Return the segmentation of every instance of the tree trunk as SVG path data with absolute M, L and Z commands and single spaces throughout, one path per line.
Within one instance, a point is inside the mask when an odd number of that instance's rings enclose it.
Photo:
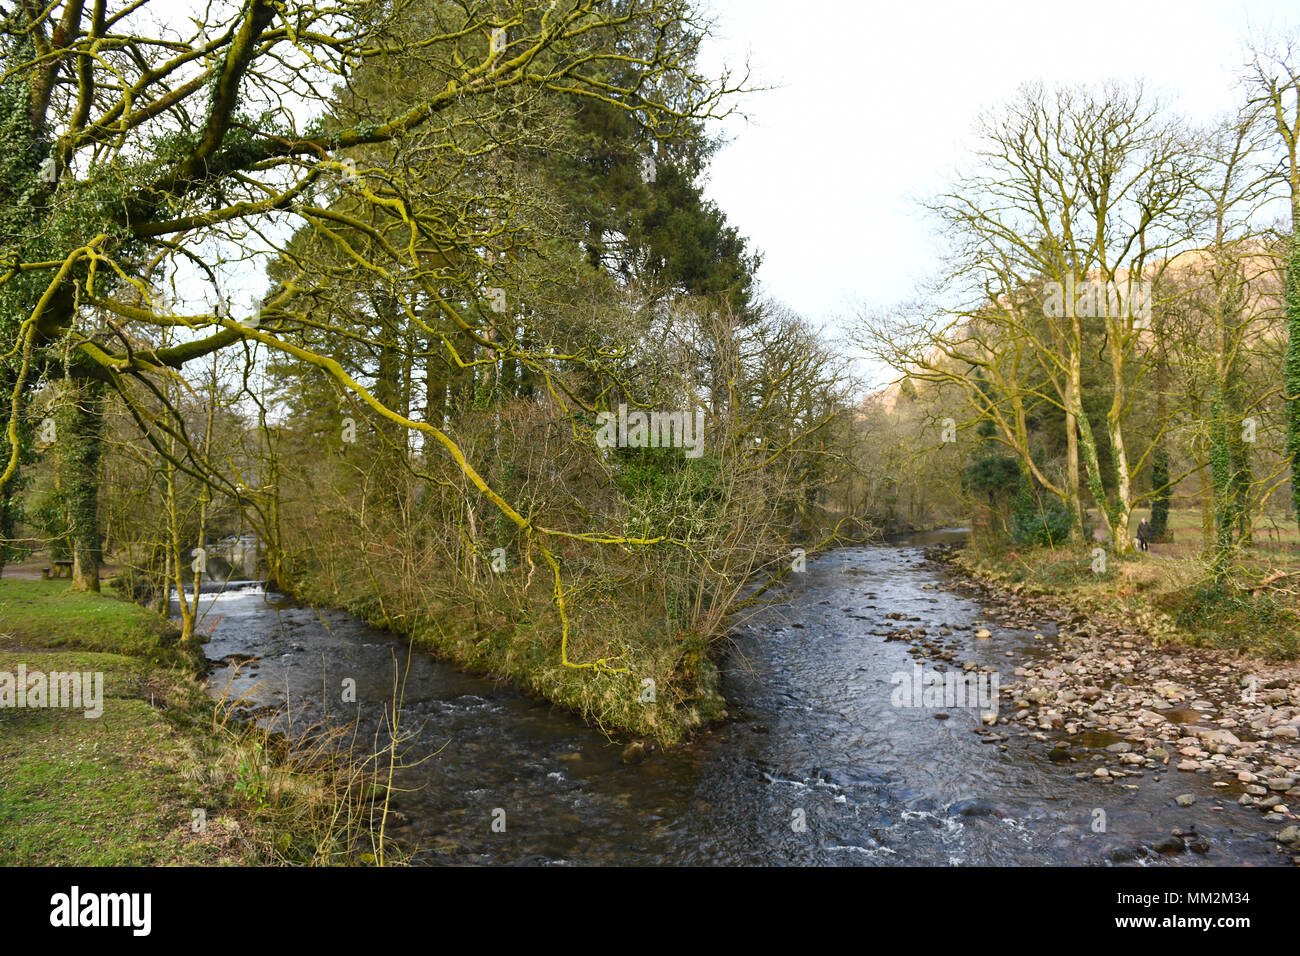
M 1123 419 L 1127 390 L 1124 374 L 1125 344 L 1120 334 L 1121 317 L 1111 316 L 1108 338 L 1110 343 L 1109 352 L 1112 375 L 1113 394 L 1112 403 L 1107 415 L 1107 424 L 1116 479 L 1116 496 L 1112 546 L 1117 554 L 1125 554 L 1134 550 L 1129 530 L 1132 507 L 1132 483 L 1123 427 Z
M 72 546 L 73 571 L 72 588 L 96 593 L 100 590 L 99 574 L 102 562 L 102 537 L 98 509 L 100 479 L 99 472 L 105 414 L 105 385 L 99 381 L 68 379 L 65 386 L 64 403 L 58 416 L 56 445 L 59 451 L 58 462 L 69 513 L 69 536 Z
M 1080 542 L 1083 538 L 1083 531 L 1085 523 L 1085 510 L 1083 505 L 1080 482 L 1080 468 L 1077 421 L 1074 412 L 1067 410 L 1065 417 L 1065 424 L 1067 443 L 1067 490 L 1069 497 L 1068 507 L 1073 509 L 1073 525 L 1071 537 Z
M 1201 509 L 1202 543 L 1203 548 L 1208 551 L 1214 547 L 1215 527 L 1213 491 L 1211 478 L 1207 473 L 1208 464 L 1202 451 L 1198 450 L 1197 455 L 1197 471 L 1201 485 Z
M 1284 371 L 1287 428 L 1286 441 L 1286 454 L 1291 473 L 1291 493 L 1296 522 L 1300 525 L 1300 236 L 1295 233 L 1297 223 L 1293 222 L 1293 231 L 1289 245 L 1289 253 L 1285 274 L 1285 301 L 1288 337 L 1285 354 Z
M 1168 522 L 1172 490 L 1169 486 L 1170 481 L 1168 443 L 1162 431 L 1158 446 L 1154 449 L 1151 476 L 1153 496 L 1150 526 L 1154 541 L 1165 541 L 1168 536 Z M 1163 430 L 1168 420 L 1167 394 L 1169 373 L 1165 342 L 1165 330 L 1158 324 L 1155 337 L 1158 345 L 1156 373 L 1157 405 L 1157 427 Z
M 1083 540 L 1086 516 L 1080 481 L 1079 419 L 1081 412 L 1081 359 L 1077 337 L 1078 327 L 1076 319 L 1072 330 L 1077 334 L 1069 353 L 1065 403 L 1065 424 L 1067 444 L 1067 488 L 1074 511 L 1075 536 L 1077 540 Z
M 1072 415 L 1075 421 L 1078 441 L 1078 453 L 1082 459 L 1089 489 L 1095 501 L 1102 526 L 1114 544 L 1115 538 L 1100 468 L 1095 438 L 1090 422 L 1082 407 L 1081 367 L 1082 333 L 1081 325 L 1077 317 L 1072 317 L 1072 347 L 1069 362 L 1070 379 L 1068 387 L 1067 419 Z M 1082 516 L 1083 507 L 1080 495 L 1079 509 Z

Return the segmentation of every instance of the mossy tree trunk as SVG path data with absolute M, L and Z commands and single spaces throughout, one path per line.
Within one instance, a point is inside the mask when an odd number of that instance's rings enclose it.
M 1287 422 L 1286 455 L 1291 470 L 1292 490 L 1292 501 L 1297 523 L 1300 524 L 1300 239 L 1293 226 L 1285 275 L 1285 300 L 1288 336 L 1284 365 Z
M 66 380 L 64 397 L 57 419 L 57 440 L 59 477 L 66 499 L 69 521 L 69 537 L 72 543 L 73 589 L 94 592 L 99 592 L 103 536 L 99 513 L 100 466 L 105 418 L 106 386 L 97 380 L 71 378 Z

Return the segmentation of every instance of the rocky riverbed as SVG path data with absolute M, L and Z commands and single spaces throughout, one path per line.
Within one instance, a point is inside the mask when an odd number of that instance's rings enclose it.
M 941 640 L 957 630 L 971 631 L 976 639 L 991 638 L 998 628 L 1035 631 L 1034 640 L 1043 642 L 1043 656 L 1014 667 L 1010 683 L 1002 676 L 999 715 L 985 717 L 987 735 L 1025 733 L 1049 745 L 1053 761 L 1081 765 L 1075 776 L 1094 779 L 1098 786 L 1135 786 L 1137 778 L 1175 773 L 1208 775 L 1225 798 L 1256 809 L 1279 828 L 1276 839 L 1300 861 L 1300 663 L 1270 663 L 1218 651 L 1157 644 L 1121 623 L 1080 614 L 1059 598 L 1016 595 L 971 576 L 951 560 L 953 549 L 937 546 L 926 557 L 950 571 L 950 589 L 980 602 L 986 621 L 947 626 L 934 635 L 899 625 L 888 637 L 912 643 L 915 656 L 974 670 L 993 669 L 961 660 Z M 1194 851 L 1200 849 L 1195 833 L 1172 836 Z M 1197 799 L 1189 793 L 1178 798 L 1185 805 Z

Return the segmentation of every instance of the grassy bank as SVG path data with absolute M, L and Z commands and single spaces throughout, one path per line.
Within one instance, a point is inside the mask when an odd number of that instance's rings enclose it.
M 559 624 L 547 592 L 535 599 L 529 609 L 501 612 L 487 604 L 423 601 L 417 610 L 403 611 L 397 598 L 376 599 L 368 581 L 351 588 L 329 587 L 323 576 L 306 573 L 298 578 L 293 592 L 303 602 L 347 610 L 377 627 L 389 629 L 463 671 L 505 681 L 519 689 L 570 711 L 609 734 L 650 738 L 665 746 L 679 743 L 695 731 L 726 716 L 714 646 L 700 633 L 665 634 L 662 621 L 647 620 L 614 593 L 604 598 L 588 596 L 582 608 L 570 607 L 574 634 L 615 635 L 619 656 L 609 664 L 623 673 L 566 667 L 561 662 Z M 578 636 L 569 643 L 570 660 L 581 663 L 590 662 L 606 643 L 603 639 L 588 646 Z
M 66 582 L 0 580 L 0 674 L 73 672 L 102 675 L 101 715 L 86 716 L 86 707 L 0 707 L 0 765 L 5 769 L 0 794 L 0 865 L 88 865 L 261 864 L 277 862 L 345 862 L 359 856 L 358 829 L 339 825 L 358 818 L 350 792 L 358 776 L 345 765 L 287 749 L 278 738 L 230 725 L 198 681 L 202 654 L 177 642 L 175 632 L 160 615 L 122 600 L 72 591 Z
M 1272 575 L 1265 566 L 1244 566 L 1218 579 L 1211 575 L 1203 559 L 1168 550 L 1162 553 L 1158 544 L 1151 552 L 1122 559 L 1108 554 L 1103 571 L 1094 571 L 1091 547 L 989 550 L 968 548 L 954 555 L 953 561 L 969 574 L 1010 591 L 1030 595 L 1052 595 L 1083 614 L 1113 621 L 1151 636 L 1156 641 L 1219 649 L 1270 660 L 1293 660 L 1300 656 L 1300 598 L 1282 581 L 1268 581 Z

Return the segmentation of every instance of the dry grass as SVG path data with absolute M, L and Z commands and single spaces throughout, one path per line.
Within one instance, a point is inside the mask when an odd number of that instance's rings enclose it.
M 1167 642 L 1222 649 L 1268 659 L 1294 659 L 1300 655 L 1300 598 L 1294 577 L 1277 577 L 1276 564 L 1265 554 L 1248 552 L 1238 564 L 1216 575 L 1199 553 L 1178 555 L 1168 546 L 1154 546 L 1151 552 L 1124 559 L 1108 556 L 1103 573 L 1094 572 L 1092 548 L 1079 546 L 1027 551 L 966 552 L 957 559 L 968 571 L 1019 594 L 1054 596 L 1090 617 L 1109 621 L 1152 638 L 1157 644 Z

